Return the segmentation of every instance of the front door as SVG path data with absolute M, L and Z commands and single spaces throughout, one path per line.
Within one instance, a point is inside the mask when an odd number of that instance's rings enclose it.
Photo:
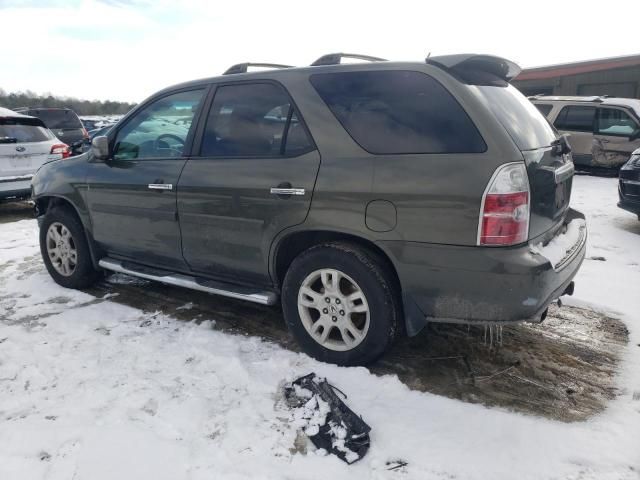
M 181 172 L 185 164 L 192 137 L 191 126 L 205 95 L 205 89 L 196 89 L 170 94 L 152 101 L 136 113 L 109 135 L 112 152 L 111 158 L 105 161 L 92 161 L 89 165 L 87 197 L 94 239 L 103 247 L 110 256 L 171 269 L 184 269 L 184 261 L 181 254 L 180 235 L 176 207 L 176 189 Z
M 187 161 L 178 185 L 178 209 L 182 233 L 184 258 L 193 270 L 205 275 L 229 280 L 269 284 L 268 266 L 269 252 L 274 236 L 287 227 L 303 222 L 309 209 L 315 181 L 320 162 L 320 157 L 302 120 L 285 89 L 279 84 L 266 82 L 234 84 L 218 86 L 204 125 L 198 152 Z
M 640 148 L 640 126 L 637 120 L 623 108 L 605 106 L 598 108 L 596 123 L 593 157 L 593 165 L 607 167 L 619 167 L 627 161 L 635 149 Z
M 596 107 L 587 105 L 569 105 L 563 107 L 554 121 L 554 126 L 562 133 L 569 134 L 569 141 L 572 148 L 572 154 L 575 164 L 580 165 L 591 165 L 592 159 L 592 152 L 594 141 L 594 123 L 596 111 Z

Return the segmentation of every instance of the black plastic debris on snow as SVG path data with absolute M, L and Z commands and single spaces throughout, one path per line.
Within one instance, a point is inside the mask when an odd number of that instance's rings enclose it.
M 310 373 L 293 381 L 284 387 L 284 394 L 288 405 L 295 410 L 294 416 L 305 422 L 304 432 L 318 449 L 322 449 L 337 456 L 346 463 L 351 464 L 363 458 L 370 446 L 369 434 L 371 427 L 363 421 L 361 417 L 356 414 L 336 395 L 336 390 L 346 398 L 345 394 L 314 373 Z

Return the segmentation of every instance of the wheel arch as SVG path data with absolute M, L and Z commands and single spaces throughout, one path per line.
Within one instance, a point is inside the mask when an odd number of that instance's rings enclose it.
M 100 253 L 99 248 L 94 241 L 91 233 L 89 221 L 86 215 L 82 215 L 80 209 L 69 199 L 62 196 L 49 194 L 40 196 L 34 199 L 35 207 L 35 214 L 38 219 L 42 218 L 50 210 L 57 208 L 64 208 L 72 212 L 78 219 L 82 225 L 90 252 L 92 262 L 95 268 L 99 268 L 98 261 L 102 256 Z
M 372 254 L 390 274 L 391 281 L 398 299 L 398 303 L 402 309 L 401 315 L 405 320 L 405 324 L 400 325 L 402 333 L 406 333 L 406 324 L 409 320 L 405 314 L 406 300 L 402 288 L 398 272 L 389 254 L 381 247 L 370 239 L 355 234 L 320 229 L 322 230 L 308 230 L 296 231 L 289 233 L 278 241 L 273 250 L 273 256 L 271 264 L 273 278 L 278 288 L 281 288 L 288 268 L 296 257 L 307 249 L 320 244 L 334 242 L 343 242 L 358 246 Z

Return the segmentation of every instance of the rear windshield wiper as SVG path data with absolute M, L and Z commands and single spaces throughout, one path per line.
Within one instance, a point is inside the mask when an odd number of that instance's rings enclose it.
M 17 138 L 15 137 L 0 137 L 0 144 L 8 144 L 17 143 Z

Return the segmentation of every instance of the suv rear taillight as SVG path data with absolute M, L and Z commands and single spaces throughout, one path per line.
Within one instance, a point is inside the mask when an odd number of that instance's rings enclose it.
M 525 242 L 528 238 L 530 210 L 530 194 L 528 178 L 524 163 L 511 163 L 500 166 L 493 175 L 483 197 L 480 214 L 478 237 L 478 245 L 489 246 L 509 246 Z
M 59 143 L 61 144 L 55 144 L 51 147 L 50 154 L 62 154 L 62 158 L 68 158 L 70 155 L 69 147 L 65 144 L 63 143 Z

